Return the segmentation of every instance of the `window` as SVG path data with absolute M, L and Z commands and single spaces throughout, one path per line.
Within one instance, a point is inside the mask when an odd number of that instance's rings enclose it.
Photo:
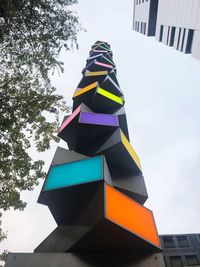
M 146 34 L 146 23 L 144 23 L 144 34 Z
M 143 25 L 142 21 L 141 23 L 140 28 L 140 33 L 142 33 Z
M 186 48 L 186 53 L 191 53 L 192 48 L 192 44 L 193 40 L 194 30 L 190 29 L 189 29 L 187 41 Z
M 181 32 L 181 28 L 179 28 L 178 38 L 177 45 L 177 51 L 179 48 L 180 38 Z
M 139 22 L 137 22 L 137 30 L 139 33 Z
M 197 237 L 197 238 L 200 243 L 200 234 L 199 234 L 195 236 Z
M 190 247 L 189 240 L 188 242 L 187 236 L 178 236 L 176 237 L 178 242 L 179 246 L 183 248 L 186 247 Z
M 188 266 L 192 266 L 199 265 L 199 261 L 197 255 L 190 255 L 186 256 L 186 261 Z
M 170 30 L 170 26 L 168 26 L 167 41 L 167 46 L 169 43 L 169 36 Z
M 176 28 L 174 27 L 172 27 L 171 30 L 170 43 L 169 45 L 172 46 L 174 45 L 175 32 Z
M 162 42 L 163 34 L 163 24 L 162 26 L 161 24 L 160 29 L 159 41 Z
M 173 239 L 173 237 L 171 236 L 164 236 L 163 239 L 164 248 L 174 248 L 175 246 Z
M 183 262 L 180 256 L 171 256 L 170 258 L 171 266 L 174 267 L 180 267 L 184 266 L 183 263 Z
M 183 34 L 181 47 L 181 51 L 183 51 L 184 42 L 185 38 L 185 35 L 186 29 L 184 28 Z

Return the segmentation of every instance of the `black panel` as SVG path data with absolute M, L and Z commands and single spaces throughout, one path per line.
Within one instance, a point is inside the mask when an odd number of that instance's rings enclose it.
M 104 180 L 100 181 L 82 184 L 55 190 L 46 191 L 41 193 L 37 203 L 48 205 L 48 206 L 54 218 L 58 225 L 75 225 L 90 226 L 97 222 L 102 217 L 103 211 L 103 205 L 104 201 L 103 196 L 103 181 Z
M 160 250 L 154 246 L 130 232 L 109 221 L 105 219 L 98 224 L 90 231 L 78 242 L 67 252 L 79 253 L 77 252 L 117 252 L 115 251 L 124 252 L 132 252 L 136 254 L 139 253 L 146 253 L 159 252 Z
M 158 5 L 158 0 L 151 0 L 150 3 L 149 18 L 148 36 L 155 36 L 156 28 L 157 17 Z

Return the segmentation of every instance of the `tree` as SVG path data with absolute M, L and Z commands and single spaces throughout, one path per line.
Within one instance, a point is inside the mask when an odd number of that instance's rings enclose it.
M 63 63 L 58 59 L 62 48 L 68 50 L 75 46 L 77 49 L 77 33 L 81 28 L 76 15 L 70 8 L 71 5 L 77 3 L 77 0 L 0 0 L 0 152 L 0 210 L 7 210 L 11 207 L 15 209 L 23 209 L 26 204 L 20 198 L 20 190 L 32 190 L 34 186 L 38 184 L 38 179 L 44 177 L 43 166 L 44 162 L 40 160 L 34 161 L 30 156 L 28 151 L 31 146 L 31 139 L 38 152 L 44 151 L 50 147 L 50 141 L 53 140 L 57 141 L 56 132 L 57 133 L 59 112 L 68 110 L 62 96 L 56 94 L 49 77 L 50 73 L 56 71 L 63 72 Z M 2 240 L 5 236 L 0 229 L 0 240 Z

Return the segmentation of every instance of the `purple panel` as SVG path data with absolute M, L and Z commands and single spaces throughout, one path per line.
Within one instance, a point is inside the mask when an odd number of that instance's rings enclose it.
M 119 118 L 115 115 L 110 114 L 92 113 L 81 112 L 79 119 L 79 122 L 84 123 L 93 124 L 102 125 L 115 126 L 119 126 L 118 119 Z

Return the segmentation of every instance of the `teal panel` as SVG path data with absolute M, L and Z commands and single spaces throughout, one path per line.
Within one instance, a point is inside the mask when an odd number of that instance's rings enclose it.
M 74 185 L 90 182 L 100 180 L 103 178 L 103 159 L 102 155 L 97 157 L 91 158 L 65 164 L 55 166 L 51 166 L 43 189 L 45 191 L 61 188 Z

